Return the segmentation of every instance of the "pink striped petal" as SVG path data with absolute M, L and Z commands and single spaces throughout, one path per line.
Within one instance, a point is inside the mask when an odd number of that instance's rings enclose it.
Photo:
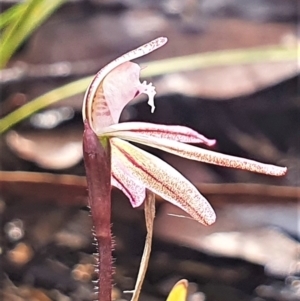
M 148 104 L 152 107 L 152 113 L 154 109 L 154 100 L 155 90 L 151 83 L 147 84 L 146 82 L 140 83 L 139 78 L 140 67 L 137 64 L 129 62 L 132 60 L 148 54 L 149 53 L 161 47 L 167 42 L 167 38 L 163 37 L 160 37 L 133 50 L 112 61 L 98 72 L 92 81 L 85 94 L 82 109 L 83 120 L 88 119 L 90 125 L 96 134 L 103 127 L 118 122 L 120 114 L 127 103 L 139 94 L 144 93 L 148 94 L 149 98 Z
M 217 165 L 246 170 L 253 172 L 276 176 L 281 176 L 285 174 L 288 169 L 285 167 L 280 167 L 238 157 L 236 157 L 208 150 L 197 147 L 179 142 L 166 139 L 158 139 L 151 137 L 146 137 L 141 135 L 128 133 L 124 134 L 120 132 L 119 138 L 138 143 L 142 144 L 174 154 L 189 159 L 208 163 L 212 164 Z
M 134 146 L 127 142 L 117 138 L 112 138 L 111 140 L 112 150 L 112 157 L 117 157 L 130 172 L 139 182 L 144 184 L 146 187 L 166 200 L 183 209 L 195 219 L 203 224 L 208 225 L 214 223 L 216 217 L 212 208 L 205 198 L 201 195 L 195 187 L 175 169 L 163 161 L 156 157 Z
M 150 137 L 161 138 L 173 140 L 185 143 L 201 143 L 205 144 L 209 146 L 213 146 L 217 141 L 213 139 L 209 139 L 193 130 L 187 127 L 183 126 L 174 126 L 157 124 L 141 122 L 124 122 L 126 123 L 115 124 L 108 127 L 103 130 L 103 135 L 114 136 L 116 137 L 123 134 L 128 135 L 132 135 L 136 134 L 145 136 Z
M 130 173 L 130 172 L 116 156 L 112 156 L 112 185 L 116 187 L 122 191 L 128 198 L 133 208 L 139 207 L 143 203 L 145 199 L 146 194 L 145 190 L 145 186 L 139 183 Z M 112 144 L 112 148 L 114 147 Z

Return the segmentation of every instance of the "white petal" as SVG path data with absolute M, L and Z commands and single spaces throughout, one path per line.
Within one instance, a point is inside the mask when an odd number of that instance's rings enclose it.
M 124 134 L 120 132 L 118 137 L 126 140 L 134 142 L 139 143 L 171 153 L 185 158 L 217 165 L 246 170 L 253 172 L 261 173 L 276 176 L 280 176 L 285 174 L 288 168 L 284 167 L 280 167 L 268 164 L 261 163 L 256 161 L 250 160 L 244 158 L 236 157 L 204 149 L 190 145 L 179 142 L 166 139 L 159 139 L 151 137 L 147 137 L 140 135 Z
M 160 159 L 118 138 L 111 138 L 112 152 L 112 157 L 116 156 L 139 182 L 144 184 L 149 189 L 163 198 L 168 201 L 183 209 L 195 219 L 200 222 L 206 225 L 212 224 L 215 220 L 215 213 L 210 205 L 194 186 L 175 169 Z
M 103 135 L 111 136 L 130 135 L 134 136 L 136 135 L 140 135 L 159 138 L 163 138 L 177 141 L 185 143 L 202 143 L 212 147 L 217 141 L 213 139 L 209 139 L 193 130 L 187 127 L 183 126 L 164 125 L 142 122 L 126 122 L 112 125 L 103 129 Z

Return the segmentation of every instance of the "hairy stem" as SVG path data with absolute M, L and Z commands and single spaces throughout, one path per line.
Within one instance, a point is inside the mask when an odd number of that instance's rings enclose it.
M 100 143 L 97 137 L 90 127 L 86 120 L 84 124 L 83 145 L 84 161 L 85 165 L 89 199 L 89 204 L 91 208 L 91 212 L 94 228 L 94 233 L 98 246 L 98 256 L 99 286 L 98 301 L 111 301 L 112 279 L 112 248 L 111 225 L 111 157 L 109 140 L 107 143 Z

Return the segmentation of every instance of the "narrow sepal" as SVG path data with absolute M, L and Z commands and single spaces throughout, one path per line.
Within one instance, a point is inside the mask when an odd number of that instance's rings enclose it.
M 184 143 L 202 143 L 212 147 L 217 141 L 213 139 L 209 139 L 195 131 L 187 127 L 183 126 L 164 125 L 158 124 L 149 123 L 141 122 L 126 122 L 124 123 L 115 124 L 103 129 L 103 135 L 113 136 L 117 137 L 121 135 L 132 135 L 133 137 L 136 135 L 141 135 L 147 137 L 151 137 L 159 139 L 162 138 L 166 139 L 173 140 Z
M 127 142 L 117 138 L 111 138 L 112 152 L 112 156 L 116 156 L 124 165 L 130 172 L 134 178 L 145 185 L 145 187 L 159 195 L 166 200 L 183 209 L 195 219 L 200 222 L 206 225 L 212 224 L 215 220 L 215 214 L 212 208 L 208 202 L 191 183 L 176 170 L 165 162 L 154 156 L 134 146 Z
M 213 151 L 171 140 L 162 138 L 161 139 L 157 139 L 153 137 L 146 137 L 142 135 L 127 133 L 125 134 L 120 132 L 118 137 L 122 139 L 142 144 L 158 149 L 189 159 L 203 162 L 216 165 L 223 166 L 245 170 L 253 172 L 265 174 L 275 176 L 281 176 L 285 174 L 287 170 L 287 167 L 281 167 L 269 164 L 260 163 L 256 161 L 215 152 Z

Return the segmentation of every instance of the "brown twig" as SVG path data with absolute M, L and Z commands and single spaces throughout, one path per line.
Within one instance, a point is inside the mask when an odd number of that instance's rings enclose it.
M 83 148 L 86 173 L 89 199 L 89 204 L 91 208 L 92 219 L 93 221 L 95 238 L 98 245 L 98 252 L 99 257 L 98 261 L 99 283 L 98 301 L 111 301 L 112 279 L 112 248 L 111 225 L 111 158 L 109 141 L 104 145 L 99 142 L 98 138 L 86 121 L 84 125 L 85 127 L 83 138 Z
M 52 203 L 67 204 L 78 206 L 86 205 L 85 200 L 87 195 L 86 188 L 86 181 L 85 177 L 70 175 L 63 175 L 44 173 L 17 171 L 0 171 L 0 192 L 6 199 L 20 197 L 32 202 L 39 201 L 48 201 Z M 256 198 L 258 203 L 262 201 L 266 202 L 272 200 L 272 202 L 294 202 L 300 199 L 300 188 L 289 186 L 279 186 L 267 184 L 239 183 L 222 183 L 214 184 L 210 183 L 208 184 L 196 184 L 196 187 L 207 197 L 214 203 L 214 200 L 211 200 L 212 196 L 222 196 L 223 200 L 227 196 L 232 197 L 232 202 L 236 202 L 236 197 L 239 196 L 239 203 L 242 196 L 252 197 L 254 203 Z M 156 201 L 162 201 L 161 197 L 156 196 Z M 218 203 L 223 202 L 220 198 Z

